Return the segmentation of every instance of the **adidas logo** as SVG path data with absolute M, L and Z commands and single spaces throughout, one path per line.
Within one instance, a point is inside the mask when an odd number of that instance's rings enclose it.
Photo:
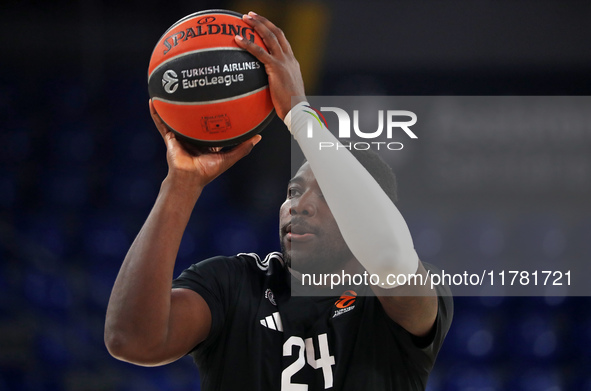
M 273 330 L 277 330 L 278 331 L 283 332 L 283 327 L 279 312 L 274 312 L 273 314 L 266 317 L 262 319 L 260 319 L 260 322 L 263 326 Z

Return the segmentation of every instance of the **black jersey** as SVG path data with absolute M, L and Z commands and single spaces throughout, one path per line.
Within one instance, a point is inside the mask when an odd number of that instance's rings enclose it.
M 389 318 L 376 297 L 356 296 L 352 291 L 345 291 L 341 297 L 291 297 L 288 274 L 281 261 L 280 253 L 271 253 L 263 261 L 255 254 L 240 254 L 234 257 L 215 257 L 193 265 L 182 273 L 172 287 L 192 289 L 203 297 L 211 310 L 212 326 L 208 338 L 190 352 L 199 368 L 203 391 L 249 390 L 260 391 L 351 390 L 393 390 L 408 391 L 425 389 L 428 376 L 452 319 L 453 303 L 448 293 L 439 292 L 439 309 L 435 330 L 427 340 L 418 340 Z

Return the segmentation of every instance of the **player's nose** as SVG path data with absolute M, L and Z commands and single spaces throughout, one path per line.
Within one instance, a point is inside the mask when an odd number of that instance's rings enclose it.
M 311 216 L 316 214 L 317 208 L 313 198 L 314 198 L 311 192 L 306 192 L 299 197 L 291 199 L 290 211 L 290 215 L 298 215 Z

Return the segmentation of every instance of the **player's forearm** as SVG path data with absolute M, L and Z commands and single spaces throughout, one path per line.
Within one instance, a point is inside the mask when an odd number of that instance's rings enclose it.
M 418 266 L 418 259 L 409 230 L 400 212 L 374 179 L 354 156 L 344 148 L 319 150 L 319 142 L 329 142 L 335 145 L 338 141 L 334 136 L 315 121 L 311 121 L 313 128 L 313 138 L 308 135 L 308 115 L 300 110 L 310 110 L 298 105 L 288 119 L 291 131 L 309 163 L 346 243 L 359 262 L 370 272 L 385 278 L 390 273 L 414 273 Z
M 108 306 L 105 327 L 105 341 L 112 354 L 119 355 L 129 351 L 154 348 L 166 340 L 170 313 L 171 289 L 174 266 L 182 236 L 196 201 L 202 190 L 191 178 L 178 174 L 167 177 L 162 184 L 160 192 L 153 208 L 144 225 L 128 251 L 114 285 Z

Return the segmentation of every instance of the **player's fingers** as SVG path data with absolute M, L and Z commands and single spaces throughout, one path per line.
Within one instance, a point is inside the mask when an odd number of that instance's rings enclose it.
M 251 16 L 252 20 L 259 21 L 263 25 L 273 34 L 280 46 L 282 51 L 285 53 L 292 53 L 291 46 L 284 33 L 282 30 L 269 20 L 263 16 L 259 15 L 252 11 L 250 11 L 247 16 Z
M 233 165 L 239 160 L 249 154 L 254 147 L 263 137 L 259 135 L 256 135 L 251 138 L 243 142 L 234 148 L 227 152 L 223 152 L 223 161 L 222 163 L 224 172 Z
M 235 41 L 238 45 L 238 46 L 247 51 L 254 56 L 260 61 L 264 64 L 268 64 L 271 62 L 272 58 L 268 52 L 264 49 L 256 44 L 246 39 L 239 35 L 235 35 Z
M 273 55 L 278 55 L 283 53 L 283 50 L 274 31 L 269 28 L 261 19 L 262 18 L 254 13 L 250 13 L 243 16 L 243 20 L 248 24 L 253 27 L 258 34 L 262 39 L 270 54 Z
M 169 132 L 166 126 L 156 111 L 153 104 L 152 100 L 150 98 L 149 103 L 150 113 L 155 124 L 162 137 L 166 140 L 166 134 L 169 133 Z
M 176 138 L 175 134 L 169 130 L 160 117 L 156 111 L 153 104 L 152 100 L 150 100 L 149 103 L 151 115 L 154 122 L 165 143 L 167 150 L 172 151 L 175 153 L 179 153 L 173 151 L 178 151 L 179 149 L 183 149 Z

